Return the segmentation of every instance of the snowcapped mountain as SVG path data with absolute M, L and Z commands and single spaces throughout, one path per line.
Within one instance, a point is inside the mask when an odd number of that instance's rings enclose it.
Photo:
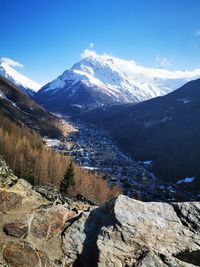
M 19 63 L 7 58 L 1 58 L 0 61 L 0 76 L 2 76 L 14 83 L 20 90 L 30 96 L 33 96 L 37 90 L 38 91 L 41 87 L 41 86 L 35 82 L 31 80 L 25 76 L 21 74 L 14 69 L 14 67 L 19 67 L 23 66 Z
M 98 55 L 95 51 L 85 50 L 82 60 L 74 65 L 71 69 L 66 71 L 56 79 L 44 86 L 35 96 L 36 100 L 52 111 L 67 112 L 73 108 L 91 109 L 103 105 L 110 105 L 124 103 L 134 103 L 146 100 L 163 95 L 181 86 L 189 80 L 200 77 L 200 69 L 195 72 L 174 71 L 174 72 L 159 68 L 155 69 L 151 68 L 146 68 L 138 65 L 133 61 L 128 61 L 104 54 L 105 55 Z

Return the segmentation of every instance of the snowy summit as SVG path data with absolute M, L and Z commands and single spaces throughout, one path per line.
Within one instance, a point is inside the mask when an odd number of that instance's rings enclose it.
M 23 65 L 11 59 L 7 58 L 3 57 L 5 58 L 0 58 L 0 76 L 2 76 L 4 77 L 15 84 L 23 92 L 31 96 L 41 88 L 41 86 L 35 82 L 25 76 L 21 74 L 17 71 L 14 69 L 17 67 L 23 67 Z
M 36 99 L 42 104 L 48 108 L 57 110 L 56 105 L 58 102 L 60 107 L 68 105 L 78 105 L 91 108 L 107 104 L 134 103 L 146 100 L 163 95 L 181 86 L 186 82 L 200 76 L 200 70 L 194 71 L 171 71 L 159 68 L 148 68 L 140 66 L 133 61 L 129 61 L 105 54 L 101 55 L 97 54 L 95 51 L 86 49 L 83 53 L 81 61 L 73 65 L 71 69 L 66 71 L 57 78 L 43 87 L 36 96 Z

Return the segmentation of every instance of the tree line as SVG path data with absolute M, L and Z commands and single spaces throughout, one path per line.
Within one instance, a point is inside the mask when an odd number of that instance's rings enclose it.
M 62 180 L 71 161 L 71 159 L 61 153 L 56 152 L 45 146 L 39 134 L 25 126 L 11 121 L 10 119 L 1 114 L 0 115 L 0 152 L 18 177 L 23 178 L 34 185 L 46 184 L 51 183 L 56 185 L 59 187 Z M 73 195 L 80 193 L 86 197 L 98 203 L 103 202 L 119 193 L 120 191 L 118 187 L 109 188 L 107 182 L 101 178 L 101 174 L 90 173 L 87 171 L 74 164 L 74 183 L 70 184 L 69 194 Z

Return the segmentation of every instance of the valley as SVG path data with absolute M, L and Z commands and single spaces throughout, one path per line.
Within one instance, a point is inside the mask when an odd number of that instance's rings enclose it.
M 9 117 L 18 121 L 39 132 L 43 136 L 47 137 L 43 139 L 47 144 L 63 154 L 72 157 L 80 168 L 95 177 L 99 175 L 104 179 L 105 186 L 111 188 L 115 185 L 119 186 L 124 194 L 132 198 L 148 201 L 174 201 L 199 200 L 200 194 L 197 186 L 198 182 L 198 168 L 195 164 L 195 155 L 198 151 L 198 139 L 194 137 L 194 133 L 199 131 L 198 124 L 194 123 L 199 117 L 198 112 L 194 112 L 198 106 L 199 92 L 199 80 L 193 81 L 185 85 L 181 88 L 167 95 L 137 104 L 126 104 L 109 106 L 105 105 L 87 112 L 81 111 L 81 114 L 61 113 L 66 115 L 59 115 L 59 109 L 55 108 L 57 113 L 53 115 L 37 104 L 19 90 L 13 82 L 1 77 L 0 81 L 1 97 L 1 105 L 0 110 Z M 57 173 L 57 178 L 51 177 L 50 181 L 58 181 L 62 175 Z M 188 138 L 196 141 L 192 144 L 187 142 Z M 76 109 L 82 107 L 79 101 L 80 106 L 76 104 Z M 59 99 L 65 101 L 65 96 Z M 66 166 L 62 166 L 62 173 Z M 189 167 L 193 165 L 194 171 Z M 176 163 L 183 162 L 181 165 Z
M 200 0 L 186 1 L 177 0 L 161 1 L 136 0 L 66 1 L 31 0 L 25 1 L 0 0 L 1 15 L 0 82 L 0 267 L 200 267 L 200 58 L 200 23 L 199 18 Z
M 157 178 L 152 172 L 152 162 L 148 159 L 144 161 L 137 161 L 121 151 L 116 144 L 114 144 L 108 132 L 98 127 L 86 124 L 80 121 L 74 121 L 70 118 L 64 117 L 66 121 L 74 130 L 66 136 L 65 142 L 61 142 L 58 140 L 48 139 L 47 143 L 57 151 L 62 152 L 66 155 L 71 156 L 79 166 L 93 173 L 103 173 L 103 179 L 107 180 L 109 186 L 118 185 L 122 190 L 124 194 L 132 198 L 139 199 L 145 201 L 174 201 L 193 200 L 197 197 L 179 188 L 176 184 L 164 182 Z

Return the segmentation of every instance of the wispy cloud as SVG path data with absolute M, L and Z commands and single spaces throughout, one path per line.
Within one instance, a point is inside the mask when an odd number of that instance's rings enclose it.
M 200 30 L 198 29 L 197 29 L 194 34 L 196 37 L 200 37 Z
M 159 55 L 157 55 L 156 58 L 156 62 L 160 64 L 160 66 L 164 67 L 165 66 L 170 66 L 171 64 L 167 58 L 165 56 L 163 57 Z
M 90 44 L 89 42 L 89 47 L 85 49 L 84 50 L 81 54 L 81 58 L 89 57 L 93 57 L 97 54 L 96 53 L 94 50 L 94 44 L 92 41 Z
M 20 63 L 11 59 L 6 57 L 2 57 L 1 59 L 0 57 L 0 63 L 2 63 L 12 67 L 23 67 L 23 64 Z
M 84 49 L 84 50 L 81 54 L 81 58 L 91 57 L 95 57 L 97 55 L 96 52 L 92 50 L 87 48 L 88 49 Z
M 89 45 L 89 47 L 90 49 L 94 48 L 94 43 L 91 42 Z
M 89 58 L 93 58 L 98 60 L 105 64 L 112 64 L 112 65 L 113 70 L 119 71 L 124 73 L 124 74 L 129 76 L 140 75 L 146 79 L 148 78 L 151 80 L 155 78 L 166 79 L 181 79 L 188 80 L 198 78 L 200 77 L 200 67 L 199 69 L 189 70 L 181 71 L 183 70 L 177 70 L 173 71 L 165 68 L 166 67 L 170 64 L 166 58 L 164 56 L 164 59 L 160 57 L 159 56 L 159 60 L 163 65 L 164 63 L 163 68 L 151 68 L 139 65 L 133 60 L 126 60 L 116 57 L 114 57 L 105 53 L 100 55 L 95 52 L 94 50 L 86 49 L 85 49 L 81 55 L 83 59 L 84 58 L 88 57 Z

